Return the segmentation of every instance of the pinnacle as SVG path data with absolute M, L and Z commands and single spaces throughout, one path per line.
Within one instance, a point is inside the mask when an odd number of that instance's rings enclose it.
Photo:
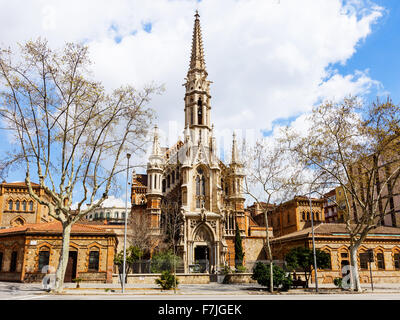
M 203 46 L 200 23 L 198 11 L 196 10 L 194 27 L 192 39 L 192 45 L 191 58 L 189 72 L 195 69 L 204 70 L 205 72 L 205 64 Z

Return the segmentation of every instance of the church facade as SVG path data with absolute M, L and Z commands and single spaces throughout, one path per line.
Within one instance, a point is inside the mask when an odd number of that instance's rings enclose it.
M 180 217 L 176 237 L 177 252 L 183 261 L 184 272 L 193 272 L 191 268 L 201 261 L 206 261 L 204 272 L 213 272 L 223 265 L 235 266 L 235 257 L 234 240 L 237 227 L 240 233 L 244 249 L 250 246 L 256 250 L 250 250 L 244 255 L 247 261 L 256 260 L 262 250 L 266 235 L 265 228 L 258 226 L 244 210 L 245 199 L 243 194 L 242 183 L 244 177 L 243 166 L 239 158 L 236 139 L 233 133 L 232 156 L 229 164 L 225 164 L 217 157 L 216 140 L 211 119 L 212 102 L 210 91 L 210 83 L 205 63 L 199 16 L 196 11 L 194 26 L 190 62 L 185 84 L 184 109 L 185 117 L 184 138 L 169 149 L 160 148 L 158 129 L 155 127 L 151 154 L 148 161 L 145 179 L 147 187 L 145 195 L 143 193 L 143 184 L 133 179 L 132 190 L 132 200 L 145 196 L 145 211 L 151 222 L 151 232 L 156 236 L 164 232 L 170 212 L 171 204 L 175 207 L 175 213 Z M 135 206 L 143 205 L 143 201 Z

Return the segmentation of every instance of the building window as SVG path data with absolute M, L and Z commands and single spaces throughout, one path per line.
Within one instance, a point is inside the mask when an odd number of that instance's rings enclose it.
M 33 211 L 33 201 L 30 201 L 29 204 L 29 211 Z
M 22 210 L 25 211 L 27 210 L 27 204 L 25 200 L 22 202 Z
M 101 212 L 100 214 L 100 218 L 103 219 L 104 219 L 104 212 Z
M 8 210 L 11 210 L 9 211 L 13 210 L 13 201 L 11 200 L 9 200 L 8 205 Z
M 170 188 L 170 175 L 168 175 L 167 178 L 167 188 Z
M 44 267 L 49 265 L 49 260 L 50 252 L 48 250 L 44 250 L 39 252 L 39 263 L 38 267 L 40 272 L 43 268 Z
M 383 270 L 385 269 L 385 266 L 384 255 L 381 251 L 380 253 L 377 253 L 377 263 L 378 269 Z
M 166 192 L 166 181 L 164 178 L 162 181 L 162 192 Z
M 367 252 L 364 252 L 359 254 L 360 268 L 362 270 L 368 270 L 368 268 L 369 256 Z
M 119 213 L 117 210 L 115 213 L 115 218 L 118 219 L 119 217 Z
M 310 212 L 307 212 L 307 221 L 310 221 Z
M 18 199 L 16 202 L 16 211 L 19 211 L 20 209 L 20 202 Z
M 10 272 L 14 272 L 16 271 L 17 261 L 17 251 L 13 251 L 11 255 Z
M 316 212 L 316 219 L 314 220 L 319 221 L 320 220 L 319 217 L 319 212 Z
M 110 219 L 110 212 L 107 212 L 106 214 L 106 218 L 109 219 Z
M 198 124 L 201 125 L 203 124 L 203 110 L 202 101 L 199 97 L 198 104 Z
M 205 191 L 205 178 L 203 174 L 203 171 L 200 167 L 197 171 L 198 175 L 196 179 L 196 207 L 199 208 L 201 207 L 201 198 L 202 196 L 204 201 Z
M 327 270 L 331 270 L 332 266 L 331 268 L 331 252 L 328 250 L 322 250 L 329 255 L 329 259 L 328 266 L 324 269 Z
M 89 256 L 89 271 L 98 271 L 99 267 L 99 251 L 90 251 Z
M 396 270 L 400 270 L 400 253 L 395 253 L 393 257 L 394 261 L 394 267 Z
M 173 171 L 171 175 L 172 179 L 172 184 L 176 183 L 175 182 L 175 171 Z
M 306 219 L 306 215 L 304 211 L 302 213 L 302 220 L 304 221 Z
M 95 213 L 94 218 L 97 219 L 98 219 L 98 213 Z
M 3 252 L 0 252 L 0 271 L 2 271 L 3 257 Z

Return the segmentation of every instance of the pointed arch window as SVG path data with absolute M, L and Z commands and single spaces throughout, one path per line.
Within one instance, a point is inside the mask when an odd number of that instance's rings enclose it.
M 33 201 L 30 201 L 29 204 L 29 211 L 33 211 Z
M 376 258 L 377 262 L 377 266 L 379 270 L 385 270 L 385 263 L 384 254 L 383 252 L 379 252 L 376 254 L 377 260 Z
M 203 170 L 200 167 L 197 171 L 198 174 L 196 178 L 196 206 L 197 208 L 201 208 L 201 203 L 202 197 L 204 201 L 205 194 L 205 179 Z
M 20 209 L 20 202 L 18 199 L 16 202 L 16 211 L 19 211 Z
M 88 271 L 97 272 L 99 269 L 99 251 L 95 250 L 97 251 L 90 251 L 89 256 L 89 260 Z
M 201 98 L 199 98 L 197 105 L 198 105 L 197 109 L 198 115 L 198 124 L 201 125 L 203 124 L 203 107 Z
M 400 270 L 400 252 L 398 251 L 396 251 L 393 256 L 394 264 L 395 271 L 396 270 Z
M 13 201 L 11 200 L 9 200 L 8 205 L 8 210 L 12 210 L 13 208 Z
M 40 272 L 44 267 L 49 265 L 50 251 L 51 250 L 47 247 L 44 247 L 39 250 L 38 268 Z
M 27 202 L 24 200 L 22 203 L 22 210 L 25 211 L 27 210 Z

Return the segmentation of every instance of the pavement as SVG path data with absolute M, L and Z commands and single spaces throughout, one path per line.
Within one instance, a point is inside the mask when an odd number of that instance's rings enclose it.
M 363 293 L 355 293 L 338 289 L 334 285 L 324 284 L 320 284 L 318 294 L 312 284 L 309 289 L 292 289 L 287 292 L 277 292 L 271 294 L 263 287 L 257 284 L 220 284 L 216 283 L 204 284 L 181 284 L 177 290 L 161 290 L 156 284 L 127 284 L 125 288 L 125 293 L 122 293 L 121 284 L 103 284 L 81 283 L 80 288 L 76 288 L 76 283 L 65 283 L 63 294 L 53 294 L 43 289 L 42 284 L 32 284 L 0 282 L 0 300 L 68 299 L 73 300 L 92 299 L 101 300 L 124 299 L 172 299 L 181 300 L 186 299 L 237 300 L 242 299 L 251 300 L 268 299 L 273 300 L 282 299 L 305 300 L 322 299 L 400 299 L 400 284 L 375 284 L 373 293 L 370 284 L 362 284 Z
M 319 291 L 317 294 L 313 284 L 307 289 L 292 289 L 287 292 L 276 292 L 271 295 L 266 288 L 258 284 L 221 284 L 217 283 L 201 284 L 180 284 L 176 291 L 172 290 L 162 290 L 155 284 L 126 284 L 124 295 L 120 284 L 86 283 L 81 283 L 80 288 L 76 288 L 76 283 L 66 283 L 64 286 L 64 292 L 60 295 L 49 294 L 52 296 L 68 295 L 79 296 L 86 296 L 84 295 L 97 296 L 101 295 L 110 296 L 122 296 L 127 295 L 144 296 L 148 295 L 155 296 L 214 296 L 218 297 L 229 296 L 244 296 L 253 297 L 262 295 L 265 296 L 279 296 L 283 298 L 290 296 L 309 295 L 327 295 L 331 294 L 338 295 L 359 295 L 361 294 L 338 289 L 333 284 L 323 284 L 319 285 Z M 45 295 L 49 295 L 48 291 L 44 290 L 41 284 L 0 282 L 0 299 L 7 299 L 7 297 Z M 400 284 L 375 284 L 373 292 L 370 284 L 362 284 L 363 294 L 388 294 L 400 297 Z

